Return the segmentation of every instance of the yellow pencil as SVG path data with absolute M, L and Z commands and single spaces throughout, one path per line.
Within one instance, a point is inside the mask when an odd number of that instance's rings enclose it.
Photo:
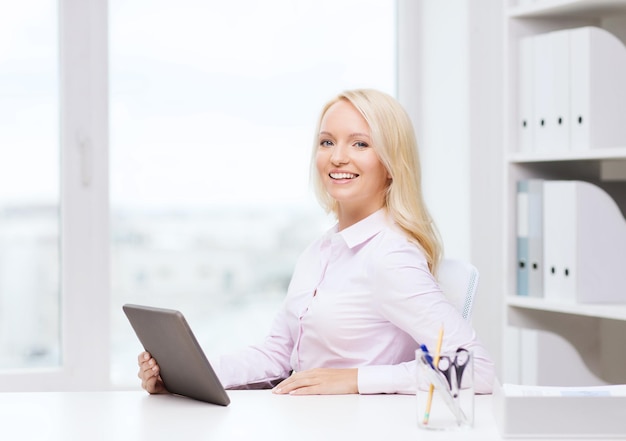
M 434 391 L 434 384 L 431 383 L 429 389 L 428 401 L 427 402 L 423 422 L 423 424 L 428 424 L 432 402 Z M 443 324 L 440 329 L 437 344 L 435 356 L 434 361 L 434 366 L 437 367 L 441 351 L 442 344 L 444 331 Z

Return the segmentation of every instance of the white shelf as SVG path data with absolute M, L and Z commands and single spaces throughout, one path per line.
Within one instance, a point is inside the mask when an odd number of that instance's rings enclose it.
M 626 321 L 626 304 L 588 304 L 568 303 L 549 301 L 542 298 L 538 298 L 517 296 L 508 296 L 506 300 L 508 306 L 512 307 L 561 313 L 590 317 Z
M 538 0 L 533 3 L 514 7 L 509 9 L 508 14 L 508 18 L 524 18 L 557 16 L 562 17 L 592 17 L 596 16 L 599 17 L 617 13 L 626 13 L 626 1 L 622 0 Z
M 535 0 L 507 8 L 504 16 L 506 41 L 505 52 L 506 119 L 504 153 L 504 182 L 507 199 L 504 257 L 507 262 L 516 262 L 517 242 L 516 184 L 519 179 L 578 180 L 591 182 L 611 189 L 613 197 L 622 211 L 626 211 L 626 199 L 619 187 L 621 179 L 614 179 L 611 170 L 623 170 L 622 163 L 626 161 L 626 145 L 621 138 L 618 146 L 603 148 L 590 148 L 586 150 L 536 151 L 515 151 L 520 145 L 520 134 L 516 131 L 519 94 L 521 87 L 518 76 L 523 65 L 519 65 L 521 39 L 564 30 L 592 26 L 599 27 L 611 33 L 626 44 L 626 0 Z M 503 302 L 505 310 L 506 323 L 511 332 L 507 345 L 511 353 L 510 360 L 523 360 L 517 364 L 504 360 L 504 370 L 516 377 L 516 381 L 535 381 L 547 384 L 568 381 L 572 383 L 592 381 L 626 382 L 626 371 L 615 366 L 624 366 L 626 362 L 626 348 L 622 344 L 626 326 L 626 304 L 584 304 L 516 295 L 516 273 L 514 265 L 508 265 L 505 277 L 506 284 Z M 552 353 L 559 353 L 568 360 L 569 372 L 565 375 L 547 360 Z M 609 144 L 619 142 L 611 140 Z
M 545 152 L 541 153 L 533 152 L 519 152 L 511 153 L 508 158 L 508 162 L 515 163 L 540 162 L 568 161 L 597 160 L 626 159 L 626 146 L 585 150 L 577 151 L 553 152 Z

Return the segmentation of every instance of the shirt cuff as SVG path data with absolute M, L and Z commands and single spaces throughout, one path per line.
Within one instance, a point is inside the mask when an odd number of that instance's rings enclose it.
M 358 389 L 360 394 L 391 394 L 395 393 L 406 394 L 414 394 L 416 389 L 416 376 L 410 362 L 397 365 L 365 366 L 358 369 Z

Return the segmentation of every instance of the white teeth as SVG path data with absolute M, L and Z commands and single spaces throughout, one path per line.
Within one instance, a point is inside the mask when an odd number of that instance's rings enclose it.
M 348 173 L 330 173 L 330 177 L 334 179 L 351 179 L 356 177 L 359 175 Z

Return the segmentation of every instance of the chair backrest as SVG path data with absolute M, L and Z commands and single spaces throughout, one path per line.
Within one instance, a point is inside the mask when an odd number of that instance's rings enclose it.
M 473 304 L 479 281 L 479 271 L 471 264 L 462 260 L 452 259 L 442 259 L 439 266 L 438 273 L 439 284 L 447 298 L 459 309 L 464 319 L 471 321 Z

